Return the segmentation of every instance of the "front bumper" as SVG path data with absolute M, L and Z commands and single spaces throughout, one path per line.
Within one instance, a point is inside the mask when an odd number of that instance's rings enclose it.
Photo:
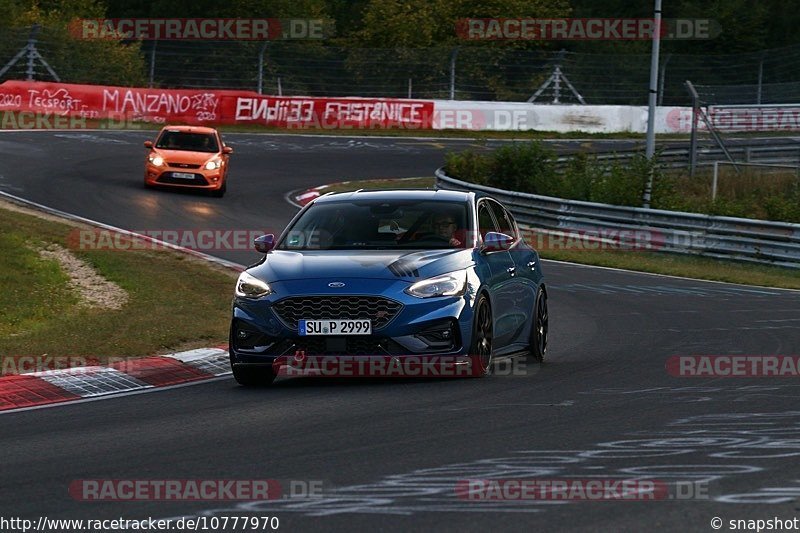
M 145 171 L 144 178 L 145 184 L 152 186 L 160 186 L 184 188 L 195 188 L 211 190 L 218 190 L 224 185 L 225 177 L 221 169 L 207 170 L 202 168 L 192 169 L 187 169 L 161 166 L 157 167 L 148 163 L 145 167 Z M 195 177 L 193 179 L 181 178 L 175 178 L 174 173 L 185 174 L 191 174 Z
M 232 363 L 270 364 L 279 357 L 289 357 L 299 354 L 318 356 L 399 357 L 413 356 L 466 355 L 471 340 L 472 320 L 472 297 L 460 296 L 425 299 L 414 298 L 401 291 L 409 284 L 399 281 L 385 288 L 385 282 L 365 280 L 362 284 L 362 294 L 334 295 L 323 293 L 310 295 L 290 290 L 301 285 L 313 285 L 314 281 L 304 281 L 293 287 L 277 283 L 272 285 L 276 293 L 258 300 L 234 299 L 230 336 L 230 351 Z M 371 335 L 335 336 L 301 336 L 294 323 L 278 313 L 279 304 L 290 298 L 318 296 L 325 298 L 343 298 L 363 296 L 388 299 L 401 305 L 399 310 L 388 322 L 373 330 Z M 324 317 L 304 316 L 298 318 L 356 318 L 333 315 Z M 357 318 L 371 318 L 375 324 L 375 317 L 362 315 Z

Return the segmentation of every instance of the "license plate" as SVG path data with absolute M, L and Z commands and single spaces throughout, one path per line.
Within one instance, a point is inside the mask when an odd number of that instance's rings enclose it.
M 304 320 L 298 321 L 298 330 L 300 336 L 324 335 L 371 335 L 371 320 L 367 319 L 345 320 L 326 319 L 320 320 Z
M 171 177 L 178 179 L 183 179 L 192 180 L 195 178 L 194 174 L 190 173 L 173 172 Z

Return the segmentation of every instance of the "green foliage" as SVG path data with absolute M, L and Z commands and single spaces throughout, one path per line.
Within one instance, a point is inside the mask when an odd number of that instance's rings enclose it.
M 506 145 L 487 155 L 468 150 L 458 153 L 448 153 L 446 160 L 446 169 L 451 176 L 470 182 L 503 189 L 542 195 L 622 205 L 640 206 L 646 179 L 650 170 L 650 163 L 641 155 L 628 162 L 608 164 L 585 154 L 579 154 L 569 162 L 563 171 L 556 170 L 556 154 L 539 141 L 525 143 L 514 143 Z
M 446 169 L 453 176 L 469 182 L 481 185 L 488 185 L 490 181 L 490 158 L 473 150 L 468 150 L 460 153 L 451 152 L 446 154 Z
M 37 46 L 44 57 L 62 80 L 74 83 L 141 85 L 146 82 L 144 62 L 138 43 L 126 44 L 111 40 L 77 40 L 69 33 L 68 24 L 77 18 L 105 18 L 105 6 L 96 0 L 58 0 L 44 1 L 0 0 L 0 6 L 4 5 L 6 17 L 2 26 L 17 29 L 14 47 L 18 48 L 25 42 L 18 39 L 27 38 L 27 31 L 22 31 L 38 23 L 42 28 L 37 37 Z M 3 48 L 3 58 L 9 54 L 8 42 Z
M 651 171 L 655 172 L 654 179 L 657 179 L 657 167 L 642 154 L 638 154 L 629 161 L 624 162 L 615 162 L 609 167 L 607 172 L 595 172 L 591 186 L 590 201 L 610 204 L 630 206 L 637 206 L 641 205 L 646 182 Z
M 504 189 L 541 194 L 553 190 L 554 182 L 553 162 L 556 155 L 542 143 L 538 142 L 529 143 L 510 143 L 496 150 L 492 155 L 489 167 L 492 186 Z
M 652 207 L 656 209 L 705 213 L 714 215 L 784 221 L 800 222 L 800 180 L 792 174 L 768 177 L 748 174 L 729 176 L 722 180 L 716 201 L 711 202 L 711 185 L 708 177 L 689 178 L 686 174 L 665 173 L 656 162 L 648 161 L 641 153 L 626 161 L 608 162 L 586 154 L 578 154 L 560 170 L 555 167 L 555 155 L 539 141 L 527 143 L 512 143 L 489 153 L 470 150 L 446 155 L 446 170 L 450 176 L 469 182 L 501 189 L 577 200 L 636 207 L 641 206 L 648 175 L 653 174 Z
M 132 86 L 145 86 L 147 82 L 145 63 L 139 43 L 123 44 L 115 41 L 99 40 L 77 40 L 68 35 L 67 30 L 47 28 L 47 61 L 63 80 L 73 83 Z
M 710 177 L 700 173 L 692 179 L 686 174 L 671 174 L 660 177 L 655 183 L 653 198 L 653 207 L 661 209 L 706 213 L 716 215 L 793 222 L 800 222 L 800 182 L 794 174 L 767 176 L 745 172 L 740 175 L 726 175 L 721 177 L 718 194 L 715 201 L 711 201 L 711 192 Z
M 584 153 L 578 153 L 568 164 L 566 170 L 560 177 L 560 185 L 553 196 L 568 198 L 583 199 L 589 199 L 592 195 L 592 184 L 601 179 L 604 168 L 597 163 L 596 159 L 590 157 Z
M 520 95 L 508 88 L 508 76 L 498 65 L 511 63 L 509 59 L 518 48 L 539 49 L 551 46 L 547 42 L 531 40 L 501 41 L 471 41 L 462 39 L 456 30 L 459 20 L 470 18 L 513 17 L 555 18 L 569 16 L 570 8 L 567 0 L 370 0 L 364 4 L 362 23 L 354 26 L 350 33 L 341 35 L 338 42 L 351 46 L 347 62 L 349 71 L 357 76 L 380 77 L 405 81 L 411 76 L 418 85 L 439 84 L 449 76 L 451 54 L 459 48 L 458 75 L 462 84 L 489 87 L 489 95 L 463 94 L 458 98 L 519 99 Z M 531 79 L 529 86 L 534 87 L 543 80 Z M 382 61 L 375 61 L 376 49 L 383 49 L 377 52 Z M 440 97 L 446 96 L 446 88 L 442 87 Z M 397 64 L 402 64 L 404 68 L 398 69 Z
M 456 32 L 456 22 L 464 18 L 515 17 L 553 18 L 569 16 L 570 8 L 567 0 L 368 0 L 363 9 L 362 25 L 350 36 L 350 44 L 360 47 L 418 48 L 422 47 L 468 45 L 468 41 L 461 41 Z M 541 42 L 529 41 L 517 41 L 511 46 L 541 46 Z M 498 48 L 507 48 L 510 43 L 487 43 Z M 478 44 L 483 47 L 488 45 L 484 42 Z

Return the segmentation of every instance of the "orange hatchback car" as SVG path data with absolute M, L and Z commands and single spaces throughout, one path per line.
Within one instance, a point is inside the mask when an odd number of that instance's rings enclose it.
M 166 126 L 160 132 L 155 142 L 147 141 L 143 144 L 148 150 L 145 165 L 144 183 L 146 187 L 166 186 L 170 187 L 193 188 L 208 190 L 215 196 L 222 197 L 226 191 L 229 157 L 233 150 L 223 142 L 220 134 L 214 128 L 190 126 Z

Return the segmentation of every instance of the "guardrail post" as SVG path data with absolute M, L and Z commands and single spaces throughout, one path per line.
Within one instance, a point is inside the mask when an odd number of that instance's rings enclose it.
M 757 95 L 756 102 L 759 106 L 762 102 L 762 90 L 763 74 L 764 54 L 762 53 L 759 64 L 758 75 Z
M 698 108 L 700 104 L 698 101 L 698 95 L 691 81 L 687 80 L 683 83 L 689 91 L 692 97 L 692 131 L 689 140 L 689 177 L 694 178 L 694 170 L 697 166 L 697 124 L 699 117 Z
M 665 80 L 667 64 L 668 64 L 672 54 L 667 54 L 667 55 L 661 66 L 660 83 L 658 97 L 658 106 L 663 106 L 663 101 L 665 89 Z
M 455 87 L 456 65 L 456 59 L 459 51 L 459 47 L 455 47 L 451 53 L 450 62 L 450 100 L 455 100 Z
M 257 90 L 258 94 L 263 94 L 263 69 L 264 57 L 269 41 L 265 41 L 260 49 L 258 59 L 258 67 Z
M 150 54 L 149 79 L 148 85 L 151 89 L 154 85 L 154 75 L 156 52 L 157 44 L 158 40 L 153 40 L 151 49 Z
M 712 192 L 712 202 L 716 201 L 718 183 L 719 161 L 714 161 L 713 166 Z

